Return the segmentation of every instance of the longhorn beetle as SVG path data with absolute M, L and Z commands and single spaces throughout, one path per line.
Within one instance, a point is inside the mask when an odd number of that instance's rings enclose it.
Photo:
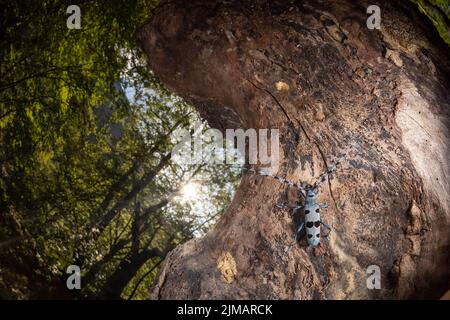
M 288 252 L 298 240 L 301 235 L 306 234 L 308 243 L 310 246 L 315 247 L 319 245 L 321 236 L 320 231 L 321 224 L 322 225 L 331 232 L 331 227 L 322 221 L 320 215 L 320 209 L 329 207 L 326 203 L 318 204 L 318 191 L 321 184 L 336 170 L 340 160 L 338 160 L 334 165 L 323 174 L 319 178 L 314 184 L 297 183 L 263 171 L 253 169 L 245 168 L 242 170 L 252 173 L 264 176 L 268 176 L 281 182 L 297 188 L 305 200 L 304 205 L 298 205 L 291 207 L 294 212 L 298 209 L 304 209 L 305 217 L 304 221 L 302 221 L 296 229 L 295 238 L 292 244 L 288 248 Z M 284 208 L 287 206 L 285 205 L 276 204 L 277 208 Z

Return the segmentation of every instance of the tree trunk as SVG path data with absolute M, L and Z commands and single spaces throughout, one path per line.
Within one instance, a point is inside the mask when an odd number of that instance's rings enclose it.
M 107 299 L 120 299 L 121 294 L 127 285 L 130 281 L 136 274 L 139 270 L 147 261 L 153 257 L 164 257 L 164 253 L 156 249 L 147 249 L 134 256 L 130 255 L 123 259 L 113 274 L 108 279 L 106 283 L 104 284 L 101 296 Z
M 313 250 L 302 240 L 290 252 L 285 251 L 294 236 L 295 223 L 288 209 L 275 209 L 275 204 L 287 200 L 282 196 L 288 187 L 266 177 L 246 174 L 228 210 L 214 228 L 204 238 L 192 240 L 174 249 L 168 256 L 150 294 L 153 299 L 270 299 L 439 298 L 449 286 L 450 201 L 449 194 L 449 51 L 432 27 L 409 2 L 373 1 L 246 1 L 177 0 L 162 2 L 150 21 L 139 30 L 138 37 L 154 71 L 167 86 L 193 104 L 213 128 L 280 128 L 280 175 L 295 181 L 312 182 L 343 153 L 347 155 L 332 179 L 322 185 L 318 201 L 329 203 L 329 209 L 322 211 L 322 219 L 333 228 L 329 241 L 323 240 L 319 248 Z M 371 30 L 366 27 L 366 8 L 374 2 L 381 7 L 381 30 Z M 375 264 L 381 269 L 381 290 L 368 290 L 367 285 L 367 267 Z M 293 191 L 288 191 L 288 202 L 294 203 Z

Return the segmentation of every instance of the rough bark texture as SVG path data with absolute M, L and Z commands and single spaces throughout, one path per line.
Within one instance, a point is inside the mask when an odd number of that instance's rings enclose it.
M 274 209 L 277 202 L 295 202 L 295 192 L 267 177 L 245 175 L 233 201 L 218 225 L 204 237 L 179 246 L 169 254 L 149 296 L 156 299 L 200 298 L 267 299 L 436 298 L 441 296 L 449 286 L 450 203 L 449 194 L 449 71 L 448 50 L 428 23 L 407 3 L 376 2 L 382 9 L 382 27 L 379 31 L 366 28 L 368 1 L 237 1 L 163 1 L 148 23 L 139 30 L 138 37 L 154 71 L 167 86 L 195 105 L 205 119 L 215 128 L 279 128 L 281 132 L 281 165 L 278 174 L 292 180 L 309 182 L 322 173 L 341 153 L 349 153 L 332 179 L 322 185 L 318 200 L 331 206 L 322 212 L 323 220 L 333 227 L 329 242 L 323 241 L 319 249 L 310 249 L 303 240 L 289 252 L 285 252 L 294 235 L 294 221 L 289 210 Z M 377 264 L 382 270 L 381 290 L 367 290 L 366 267 Z

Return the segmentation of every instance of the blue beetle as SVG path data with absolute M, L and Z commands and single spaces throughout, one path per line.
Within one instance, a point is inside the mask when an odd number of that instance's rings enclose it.
M 245 171 L 257 174 L 264 176 L 268 176 L 281 182 L 297 188 L 304 199 L 304 205 L 298 205 L 291 207 L 294 211 L 300 209 L 304 209 L 305 216 L 304 221 L 301 222 L 296 230 L 294 242 L 288 248 L 288 252 L 292 247 L 302 236 L 306 235 L 309 246 L 315 247 L 320 244 L 321 236 L 321 226 L 323 226 L 331 232 L 331 227 L 322 221 L 320 215 L 320 209 L 329 207 L 326 203 L 320 204 L 318 202 L 318 190 L 322 182 L 324 182 L 337 168 L 337 164 L 335 164 L 322 175 L 313 185 L 301 183 L 297 183 L 263 171 L 245 168 Z M 284 208 L 287 206 L 283 204 L 277 204 L 277 208 Z
M 320 244 L 321 232 L 321 225 L 322 225 L 329 230 L 331 230 L 331 228 L 321 220 L 320 209 L 329 207 L 326 203 L 320 204 L 318 202 L 318 191 L 313 188 L 307 188 L 305 191 L 305 205 L 303 206 L 299 205 L 294 207 L 294 209 L 304 209 L 304 221 L 300 223 L 295 235 L 294 245 L 302 235 L 305 234 L 309 245 L 315 247 Z M 292 246 L 290 244 L 288 251 Z M 277 206 L 281 208 L 284 206 Z

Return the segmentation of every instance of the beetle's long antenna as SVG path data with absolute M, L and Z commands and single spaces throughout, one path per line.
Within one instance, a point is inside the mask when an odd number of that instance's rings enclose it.
M 323 174 L 319 177 L 317 181 L 313 184 L 314 189 L 318 189 L 323 182 L 337 170 L 337 166 L 340 162 L 341 161 L 339 158 L 338 162 L 337 162 L 332 166 Z
M 313 189 L 318 189 L 323 182 L 337 170 L 337 166 L 344 160 L 351 151 L 353 151 L 354 146 L 358 143 L 356 138 L 350 145 L 345 153 L 341 156 L 338 159 L 334 164 L 321 175 L 313 185 Z
M 243 171 L 244 171 L 264 176 L 268 176 L 281 182 L 287 184 L 291 186 L 296 187 L 303 191 L 306 191 L 308 187 L 308 185 L 304 183 L 299 183 L 301 184 L 283 178 L 260 170 L 250 169 L 252 168 L 245 168 L 244 166 Z

